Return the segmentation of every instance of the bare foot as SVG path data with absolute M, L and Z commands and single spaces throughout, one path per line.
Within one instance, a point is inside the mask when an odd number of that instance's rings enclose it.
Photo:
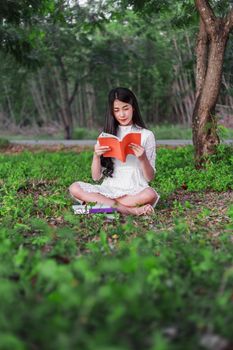
M 117 206 L 118 211 L 122 214 L 129 215 L 134 215 L 138 216 L 147 215 L 152 215 L 150 214 L 154 213 L 154 208 L 149 204 L 144 205 L 139 207 L 127 207 L 120 205 Z
M 150 214 L 154 213 L 154 209 L 150 204 L 146 204 L 146 205 L 141 206 L 137 208 L 133 208 L 135 209 L 135 213 L 137 216 L 146 215 L 152 215 Z
M 150 204 L 146 204 L 139 207 L 130 207 L 122 205 L 123 204 L 116 203 L 113 207 L 117 208 L 117 211 L 122 214 L 125 215 L 134 215 L 138 216 L 145 215 L 151 215 L 153 212 L 154 214 L 154 209 Z

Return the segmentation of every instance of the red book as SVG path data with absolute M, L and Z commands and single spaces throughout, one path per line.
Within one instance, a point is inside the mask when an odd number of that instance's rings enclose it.
M 141 133 L 137 133 L 133 132 L 124 136 L 122 140 L 117 137 L 117 136 L 110 134 L 106 133 L 102 133 L 98 138 L 99 144 L 102 146 L 107 146 L 111 147 L 111 150 L 103 154 L 104 157 L 111 157 L 116 158 L 123 162 L 125 162 L 128 154 L 134 154 L 133 150 L 129 147 L 129 144 L 134 143 L 138 145 L 141 145 Z

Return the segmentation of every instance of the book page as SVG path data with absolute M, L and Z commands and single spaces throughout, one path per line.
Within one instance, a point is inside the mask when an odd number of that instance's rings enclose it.
M 133 150 L 129 147 L 129 144 L 134 143 L 140 145 L 141 145 L 141 133 L 128 133 L 123 139 L 121 143 L 122 152 L 124 156 L 124 160 L 123 160 L 124 162 L 128 154 L 134 154 Z
M 113 135 L 109 134 L 107 134 L 111 136 L 106 136 L 102 137 L 102 133 L 99 137 L 98 140 L 100 145 L 103 146 L 107 146 L 111 147 L 111 150 L 107 152 L 102 156 L 107 157 L 111 157 L 116 158 L 123 162 L 125 162 L 128 154 L 133 154 L 134 156 L 134 153 L 129 146 L 130 143 L 134 143 L 140 145 L 141 143 L 141 133 L 137 133 L 133 132 L 135 133 L 130 133 L 125 136 L 122 141 L 119 141 L 119 139 Z
M 118 139 L 114 137 L 99 137 L 98 140 L 100 145 L 103 146 L 107 146 L 111 147 L 111 150 L 107 152 L 102 156 L 106 157 L 111 157 L 116 158 L 122 161 L 122 156 L 120 143 Z
M 120 139 L 115 135 L 104 132 L 103 132 L 98 136 L 101 137 L 105 138 L 107 137 L 110 138 L 108 137 L 112 138 L 115 138 L 120 141 Z

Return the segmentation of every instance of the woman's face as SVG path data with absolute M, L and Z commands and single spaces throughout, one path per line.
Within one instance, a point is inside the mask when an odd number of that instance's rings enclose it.
M 133 108 L 131 104 L 123 102 L 117 99 L 115 99 L 113 105 L 113 111 L 115 119 L 117 120 L 119 124 L 123 126 L 132 125 L 133 121 L 132 119 L 133 117 Z

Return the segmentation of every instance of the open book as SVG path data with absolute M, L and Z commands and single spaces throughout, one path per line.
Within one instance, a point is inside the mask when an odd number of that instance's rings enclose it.
M 107 146 L 111 147 L 111 150 L 107 152 L 102 156 L 106 157 L 111 157 L 116 158 L 123 162 L 125 162 L 128 154 L 134 154 L 133 150 L 129 147 L 129 144 L 134 143 L 140 145 L 141 145 L 141 133 L 137 132 L 133 132 L 124 136 L 122 140 L 117 137 L 117 136 L 110 134 L 106 133 L 102 133 L 98 138 L 99 144 L 102 146 Z

